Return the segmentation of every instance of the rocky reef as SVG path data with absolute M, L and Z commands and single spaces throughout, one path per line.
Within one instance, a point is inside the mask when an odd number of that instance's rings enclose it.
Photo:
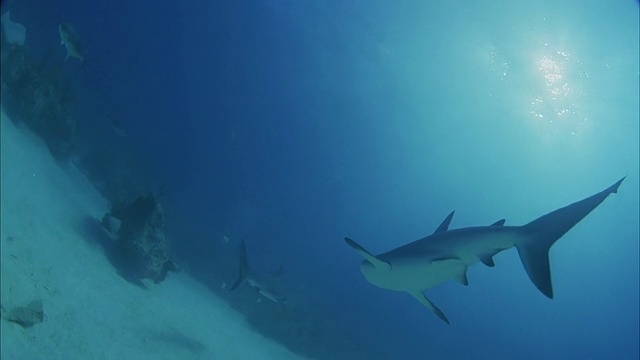
M 2 317 L 8 321 L 16 323 L 25 328 L 27 328 L 39 323 L 43 322 L 45 316 L 43 310 L 42 301 L 38 299 L 31 302 L 25 306 L 16 306 L 5 312 L 4 306 L 2 306 Z
M 72 107 L 73 95 L 71 88 L 64 78 L 61 64 L 55 64 L 50 61 L 51 55 L 46 53 L 39 62 L 31 61 L 26 45 L 3 43 L 1 49 L 2 102 L 7 113 L 12 120 L 24 123 L 44 140 L 55 158 L 63 158 L 69 155 L 73 145 L 77 127 L 71 111 Z
M 121 252 L 137 277 L 141 279 L 150 279 L 157 283 L 163 281 L 169 271 L 180 271 L 179 267 L 169 259 L 169 245 L 164 233 L 164 211 L 156 196 L 149 194 L 140 196 L 130 202 L 123 202 L 113 205 L 111 211 L 103 217 L 102 224 L 109 232 L 115 235 L 118 242 L 118 248 Z

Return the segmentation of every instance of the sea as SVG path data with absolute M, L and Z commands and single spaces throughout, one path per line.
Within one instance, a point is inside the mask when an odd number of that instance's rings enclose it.
M 113 266 L 100 267 L 125 288 L 161 297 L 162 287 L 187 278 L 203 287 L 212 304 L 237 312 L 246 330 L 304 359 L 631 359 L 639 358 L 640 7 L 638 1 L 552 0 L 533 1 L 229 0 L 160 1 L 2 0 L 2 110 L 12 120 L 5 122 L 40 137 L 57 167 L 77 169 L 106 202 L 103 213 L 147 195 L 157 200 L 164 212 L 163 232 L 171 261 L 181 269 L 156 282 L 141 277 L 145 291 L 118 272 L 123 265 L 98 244 L 90 250 Z M 619 189 L 557 241 L 549 254 L 554 299 L 547 298 L 530 280 L 514 247 L 495 254 L 493 268 L 478 262 L 464 269 L 468 285 L 453 276 L 423 292 L 447 317 L 448 325 L 408 292 L 385 289 L 368 282 L 359 266 L 365 260 L 433 234 L 449 213 L 456 211 L 448 230 L 486 226 L 505 218 L 505 226 L 518 226 L 602 191 L 626 176 Z M 14 340 L 32 346 L 46 340 L 33 334 L 39 328 L 61 326 L 46 310 L 65 308 L 52 296 L 43 298 L 44 321 L 24 328 L 7 316 L 13 297 L 3 275 L 3 325 L 16 331 L 2 330 L 2 359 L 85 359 L 146 358 L 129 343 L 123 351 L 91 349 L 91 340 L 81 352 L 60 342 L 47 342 L 47 353 L 19 356 L 9 350 Z M 277 359 L 276 355 L 242 355 L 230 348 L 214 357 L 207 351 L 241 338 L 210 329 L 197 341 L 173 335 L 156 337 L 163 345 L 188 348 L 190 353 L 149 354 L 147 359 Z M 425 263 L 410 276 L 425 276 L 430 264 L 456 255 L 415 253 L 409 258 Z M 3 200 L 3 250 L 17 237 L 4 218 L 14 209 Z M 180 312 L 197 312 L 185 299 L 193 294 L 169 290 Z M 93 334 L 119 332 L 111 323 L 91 322 Z M 3 251 L 2 272 L 6 274 L 11 259 L 9 250 Z M 19 190 L 3 185 L 3 197 Z M 77 298 L 88 307 L 94 297 Z M 74 224 L 60 223 L 61 232 Z M 99 308 L 112 308 L 107 299 Z M 353 239 L 361 251 L 344 240 Z

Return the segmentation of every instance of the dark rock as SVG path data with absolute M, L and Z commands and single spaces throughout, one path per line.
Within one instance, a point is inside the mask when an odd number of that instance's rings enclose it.
M 113 229 L 113 221 L 111 217 L 119 221 L 120 225 L 116 232 L 120 248 L 133 270 L 136 276 L 142 279 L 147 278 L 157 283 L 165 279 L 168 271 L 179 271 L 178 267 L 169 258 L 169 246 L 163 231 L 164 223 L 164 214 L 162 206 L 154 195 L 150 194 L 140 196 L 130 203 L 123 202 L 113 206 L 110 213 L 103 218 L 103 225 L 108 229 Z
M 41 323 L 44 319 L 44 313 L 42 304 L 42 300 L 34 300 L 26 306 L 19 306 L 12 309 L 5 314 L 4 318 L 8 321 L 16 323 L 26 328 L 30 327 L 36 324 Z

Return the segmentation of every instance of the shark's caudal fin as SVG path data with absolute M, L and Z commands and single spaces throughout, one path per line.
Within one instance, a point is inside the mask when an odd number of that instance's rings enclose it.
M 244 283 L 248 278 L 250 274 L 250 270 L 248 264 L 245 244 L 242 240 L 240 244 L 239 267 L 239 272 L 237 280 L 234 283 L 229 289 L 230 291 L 234 290 Z
M 607 198 L 611 194 L 617 192 L 619 186 L 625 178 L 624 177 L 606 189 L 589 197 L 547 214 L 523 226 L 522 231 L 526 233 L 528 240 L 515 245 L 529 278 L 540 291 L 549 298 L 553 298 L 553 294 L 548 253 L 551 246 L 561 237 Z

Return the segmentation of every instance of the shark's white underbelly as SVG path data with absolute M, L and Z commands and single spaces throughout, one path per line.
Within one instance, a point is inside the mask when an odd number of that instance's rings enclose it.
M 417 289 L 422 290 L 431 288 L 453 278 L 453 274 L 457 274 L 466 269 L 467 265 L 461 261 L 453 260 L 444 261 L 427 264 L 417 259 L 413 261 L 405 262 L 394 267 L 392 271 L 381 276 L 377 276 L 369 281 L 382 288 L 400 291 L 416 290 Z
M 468 267 L 480 261 L 482 257 L 490 257 L 503 250 L 513 247 L 516 242 L 522 241 L 518 232 L 508 228 L 493 229 L 474 229 L 467 231 L 449 232 L 442 236 L 420 240 L 421 244 L 417 242 L 415 247 L 421 250 L 409 249 L 404 253 L 395 254 L 391 253 L 388 255 L 391 271 L 382 271 L 362 269 L 367 280 L 377 286 L 391 290 L 404 291 L 410 291 L 429 289 L 448 280 L 465 281 Z

